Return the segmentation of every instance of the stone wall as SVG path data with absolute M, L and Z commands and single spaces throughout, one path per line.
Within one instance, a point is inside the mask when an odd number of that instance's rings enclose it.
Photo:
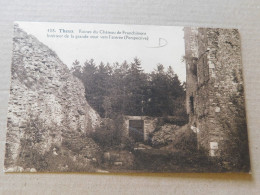
M 187 71 L 186 88 L 186 94 L 187 112 L 189 115 L 189 122 L 191 129 L 197 132 L 198 142 L 198 147 L 207 150 L 210 156 L 220 156 L 227 155 L 228 140 L 232 139 L 230 132 L 235 131 L 235 123 L 239 116 L 239 114 L 233 111 L 236 109 L 234 103 L 239 101 L 243 108 L 239 111 L 245 113 L 243 87 L 241 54 L 240 39 L 238 30 L 232 29 L 191 28 L 185 27 L 184 29 L 185 39 L 186 73 Z M 246 120 L 245 118 L 240 120 Z
M 123 131 L 125 136 L 129 136 L 129 120 L 143 120 L 144 122 L 144 141 L 147 141 L 149 137 L 149 134 L 153 132 L 157 126 L 158 118 L 145 116 L 125 116 L 124 119 L 124 131 Z
M 185 49 L 186 47 L 185 53 L 186 59 L 185 59 L 187 63 L 186 64 L 186 82 L 189 86 L 187 87 L 186 94 L 186 106 L 187 112 L 188 114 L 193 111 L 190 109 L 194 106 L 190 106 L 191 102 L 191 97 L 194 97 L 194 91 L 196 91 L 197 87 L 197 79 L 194 73 L 196 73 L 197 69 L 197 65 L 196 65 L 198 57 L 198 49 L 197 51 L 198 45 L 197 33 L 198 34 L 197 28 L 185 28 L 184 38 L 185 40 Z
M 16 158 L 19 153 L 20 143 L 21 139 L 26 138 L 26 131 L 32 126 L 39 129 L 39 135 L 43 140 L 40 146 L 42 152 L 47 151 L 50 147 L 52 143 L 60 144 L 62 140 L 62 132 L 67 131 L 87 132 L 93 130 L 95 126 L 99 125 L 100 119 L 99 115 L 90 107 L 85 98 L 85 92 L 83 84 L 76 78 L 72 75 L 67 67 L 58 57 L 55 53 L 45 45 L 40 42 L 34 37 L 26 33 L 16 25 L 14 29 L 12 68 L 12 74 L 8 112 L 7 135 L 7 146 L 6 151 L 7 161 L 15 163 Z

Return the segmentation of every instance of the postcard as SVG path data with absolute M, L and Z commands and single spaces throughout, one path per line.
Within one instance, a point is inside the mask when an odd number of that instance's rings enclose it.
M 157 172 L 250 172 L 250 163 L 247 130 L 240 36 L 237 29 L 208 28 L 173 26 L 72 23 L 30 22 L 14 22 L 14 28 L 10 94 L 8 106 L 7 129 L 4 170 L 8 172 L 84 172 L 111 173 L 122 172 L 126 173 Z

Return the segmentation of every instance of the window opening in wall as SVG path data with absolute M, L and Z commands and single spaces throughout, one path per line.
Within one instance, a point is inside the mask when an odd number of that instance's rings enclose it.
M 197 76 L 197 58 L 193 58 L 192 60 L 191 71 L 194 76 Z
M 191 113 L 194 114 L 194 97 L 192 96 L 190 96 L 190 105 Z

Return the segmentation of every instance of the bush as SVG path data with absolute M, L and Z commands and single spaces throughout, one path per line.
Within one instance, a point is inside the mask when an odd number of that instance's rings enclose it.
M 47 127 L 44 122 L 37 117 L 31 117 L 26 126 L 24 133 L 24 137 L 20 141 L 20 145 L 19 152 L 17 160 L 14 164 L 22 167 L 25 169 L 34 168 L 38 171 L 47 171 L 51 172 L 64 171 L 93 171 L 95 166 L 99 161 L 101 157 L 100 149 L 96 143 L 92 139 L 88 137 L 84 134 L 74 131 L 70 131 L 69 132 L 67 128 L 58 139 L 54 139 L 51 134 L 55 135 L 62 130 L 57 128 L 57 126 Z M 50 147 L 43 147 L 47 145 Z M 48 144 L 52 143 L 52 145 Z
M 167 116 L 163 118 L 164 123 L 168 123 L 173 124 L 180 126 L 182 126 L 186 124 L 187 124 L 189 119 L 188 120 L 188 115 L 186 114 L 184 115 L 179 115 L 181 116 L 175 115 L 177 116 Z
M 100 149 L 98 145 L 90 138 L 88 137 L 84 134 L 79 134 L 81 133 L 70 131 L 72 132 L 65 132 L 67 133 L 63 135 L 62 145 L 61 143 L 62 149 L 70 151 L 74 154 L 84 156 L 82 157 L 90 159 L 95 158 L 100 159 Z
M 122 148 L 129 151 L 133 151 L 135 146 L 135 142 L 131 137 L 127 137 L 126 136 L 122 137 L 122 143 L 124 147 Z
M 44 154 L 40 153 L 40 148 L 32 144 L 31 140 L 25 139 L 21 139 L 20 148 L 20 152 L 17 159 L 17 165 L 22 167 L 25 168 L 34 168 L 38 171 L 42 171 L 46 169 L 48 167 L 48 163 L 45 161 Z
M 115 146 L 119 146 L 122 142 L 123 121 L 123 116 L 119 115 L 112 119 L 107 119 L 109 118 L 103 119 L 103 120 L 100 126 L 101 127 L 96 128 L 96 130 L 90 134 L 91 138 L 97 143 L 104 149 L 106 149 Z
M 67 172 L 91 172 L 95 171 L 95 165 L 89 160 L 78 154 L 76 154 L 66 148 L 61 147 L 61 148 L 55 145 L 53 145 L 49 151 L 44 154 L 44 159 L 46 163 L 47 161 L 47 166 L 44 171 L 53 172 L 60 172 L 58 171 Z M 53 155 L 53 150 L 54 146 L 57 150 L 55 151 L 57 151 L 58 155 Z
M 186 125 L 177 130 L 176 131 L 173 141 L 172 141 L 175 148 L 179 150 L 181 150 L 188 153 L 192 153 L 197 151 L 197 135 L 193 131 L 189 129 L 188 125 Z

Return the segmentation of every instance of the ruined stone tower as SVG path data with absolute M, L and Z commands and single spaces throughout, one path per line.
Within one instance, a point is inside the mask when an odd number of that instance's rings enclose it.
M 210 156 L 215 156 L 219 157 L 236 155 L 233 150 L 228 149 L 235 144 L 235 140 L 243 127 L 247 140 L 243 87 L 240 39 L 238 30 L 232 29 L 221 29 L 184 27 L 185 50 L 186 70 L 186 98 L 187 112 L 189 115 L 189 122 L 191 129 L 197 133 L 198 148 L 206 150 Z

